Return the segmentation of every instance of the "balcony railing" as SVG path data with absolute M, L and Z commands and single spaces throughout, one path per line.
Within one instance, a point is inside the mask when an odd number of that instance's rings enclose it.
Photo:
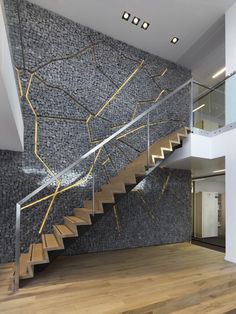
M 193 127 L 199 129 L 211 132 L 226 126 L 236 121 L 236 76 L 234 72 L 233 74 L 227 77 L 222 81 L 213 87 L 208 87 L 201 84 L 195 81 L 193 83 Z

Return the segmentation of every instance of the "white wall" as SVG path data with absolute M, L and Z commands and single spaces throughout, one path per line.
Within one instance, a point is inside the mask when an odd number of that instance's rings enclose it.
M 214 178 L 210 178 L 212 179 L 208 179 L 201 181 L 199 181 L 195 182 L 195 191 L 196 193 L 201 192 L 210 192 L 225 193 L 225 182 L 223 181 L 214 181 Z
M 225 14 L 225 44 L 226 66 L 226 75 L 229 75 L 235 71 L 236 71 L 236 33 L 236 2 Z M 236 75 L 226 81 L 226 125 L 236 121 Z
M 226 74 L 228 75 L 235 71 L 236 71 L 236 57 L 235 59 L 236 51 L 236 35 L 235 37 L 236 31 L 236 3 L 226 12 L 225 17 L 225 37 L 226 43 L 225 43 L 226 63 Z
M 7 150 L 22 151 L 24 142 L 24 133 L 23 120 L 20 105 L 18 93 L 17 84 L 14 73 L 13 66 L 11 58 L 9 45 L 7 37 L 7 33 L 4 21 L 4 15 L 2 7 L 2 3 L 0 1 L 0 149 Z
M 211 137 L 207 137 L 196 134 L 190 134 L 184 143 L 183 147 L 177 150 L 167 159 L 166 166 L 173 164 L 182 160 L 185 160 L 190 157 L 196 157 L 206 159 L 213 159 L 221 157 L 225 157 L 225 179 L 226 223 L 226 254 L 225 259 L 232 262 L 236 263 L 236 144 L 235 146 L 236 138 L 236 129 L 232 129 L 227 132 Z

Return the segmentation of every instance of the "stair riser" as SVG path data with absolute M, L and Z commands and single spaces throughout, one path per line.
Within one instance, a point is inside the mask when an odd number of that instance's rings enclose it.
M 116 185 L 118 186 L 113 185 L 115 186 L 110 185 L 102 187 L 102 191 L 106 192 L 109 191 L 110 191 L 114 194 L 115 193 L 123 193 L 121 192 L 125 193 L 126 192 L 125 190 L 125 186 L 120 184 L 120 186 Z
M 77 232 L 77 228 L 76 224 L 72 222 L 65 218 L 64 220 L 64 224 L 71 230 L 76 234 L 74 235 L 78 235 Z
M 91 226 L 89 223 L 94 224 L 100 221 L 103 217 L 102 213 L 106 214 L 108 211 L 113 210 L 115 204 L 116 204 L 140 182 L 146 177 L 147 164 L 146 153 L 140 156 L 140 160 L 134 161 L 133 165 L 127 166 L 127 168 L 119 173 L 116 177 L 110 179 L 110 183 L 104 184 L 104 191 L 95 194 L 95 211 L 99 212 L 92 216 L 91 212 L 93 201 L 85 201 L 85 207 L 79 211 L 79 209 L 74 211 L 76 216 L 85 221 L 85 225 L 81 220 L 71 217 L 65 218 L 64 225 L 54 225 L 54 234 L 61 248 L 53 250 L 54 242 L 51 242 L 51 250 L 46 248 L 47 244 L 45 240 L 40 244 L 34 244 L 33 247 L 38 249 L 32 249 L 32 244 L 30 247 L 29 255 L 32 262 L 28 262 L 27 268 L 28 272 L 24 277 L 33 277 L 34 273 L 38 273 L 47 267 L 47 263 L 52 261 L 64 253 L 64 248 L 67 249 L 81 236 L 89 231 Z M 176 142 L 172 142 L 167 139 L 162 141 L 163 149 L 158 148 L 158 143 L 150 149 L 157 151 L 157 155 L 162 155 L 163 158 L 168 156 L 172 153 L 171 151 L 183 146 L 182 145 L 182 139 L 187 136 L 187 132 L 183 131 L 184 134 L 171 135 L 169 138 Z M 40 245 L 44 251 L 44 259 L 39 249 Z M 150 168 L 156 164 L 153 163 L 149 163 Z M 155 159 L 150 153 L 150 159 Z M 90 209 L 86 212 L 85 208 Z M 38 262 L 42 264 L 34 264 Z M 25 268 L 21 269 L 25 272 Z
M 75 210 L 74 211 L 75 216 L 76 216 L 84 220 L 89 224 L 91 224 L 90 215 L 90 214 L 83 211 Z
M 111 196 L 106 198 L 101 196 L 102 197 L 97 196 L 96 198 L 95 196 L 95 201 L 99 202 L 100 203 L 112 203 L 116 200 L 114 200 L 114 196 L 113 193 L 111 198 Z
M 99 212 L 102 213 L 103 213 L 103 209 L 101 205 L 100 206 L 99 202 L 95 201 L 94 206 L 94 210 Z M 84 207 L 89 208 L 92 210 L 93 208 L 93 202 L 91 201 L 84 201 Z

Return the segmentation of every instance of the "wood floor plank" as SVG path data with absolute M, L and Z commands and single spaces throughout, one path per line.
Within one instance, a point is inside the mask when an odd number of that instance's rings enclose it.
M 205 313 L 215 314 L 228 312 L 236 308 L 236 265 L 225 261 L 223 253 L 185 243 L 181 244 L 99 253 L 95 253 L 69 257 L 60 257 L 42 273 L 29 282 L 15 295 L 10 295 L 7 290 L 12 269 L 12 264 L 0 265 L 0 313 L 9 314 L 20 313 L 35 313 L 39 314 L 62 313 L 80 314 L 116 314 L 120 313 L 139 314 L 157 314 L 174 313 L 178 314 Z

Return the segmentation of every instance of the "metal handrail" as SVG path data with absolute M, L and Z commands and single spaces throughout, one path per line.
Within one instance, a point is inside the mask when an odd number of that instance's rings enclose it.
M 135 123 L 141 119 L 149 113 L 154 110 L 164 102 L 166 101 L 174 95 L 179 91 L 194 81 L 190 79 L 172 92 L 167 95 L 167 96 L 160 100 L 148 109 L 139 115 L 134 119 L 121 128 L 110 136 L 104 140 L 99 144 L 86 153 L 78 159 L 63 170 L 56 175 L 54 176 L 38 188 L 36 189 L 17 203 L 20 205 L 22 205 L 27 201 L 37 194 L 46 187 L 66 173 L 75 166 L 79 164 L 80 162 L 88 157 L 97 151 L 107 143 L 111 141 L 113 139 L 118 135 L 127 129 Z
M 167 96 L 153 104 L 151 107 L 139 115 L 134 119 L 122 127 L 117 131 L 90 150 L 59 173 L 50 179 L 38 188 L 25 197 L 16 204 L 16 230 L 15 253 L 15 270 L 13 278 L 12 289 L 14 291 L 18 290 L 19 286 L 20 264 L 20 241 L 21 209 L 22 211 L 21 205 L 22 205 L 49 185 L 56 180 L 66 173 L 75 166 L 82 162 L 85 159 L 90 156 L 95 154 L 95 152 L 102 148 L 102 147 L 131 126 L 135 123 L 143 118 L 143 117 L 148 116 L 148 124 L 149 122 L 149 114 L 163 103 L 169 99 L 173 96 L 178 92 L 190 84 L 191 84 L 191 90 L 192 92 L 193 80 L 191 79 L 186 82 L 167 95 Z M 148 151 L 149 149 L 149 130 L 148 131 Z M 191 106 L 192 104 L 192 96 L 191 98 Z M 149 128 L 149 123 L 147 127 Z
M 212 87 L 210 87 L 206 85 L 195 80 L 193 80 L 193 83 L 198 85 L 206 89 L 211 90 L 212 90 Z
M 209 94 L 214 91 L 222 85 L 225 81 L 229 79 L 236 74 L 236 71 L 233 72 L 229 75 L 227 76 L 222 80 L 211 87 L 205 86 L 204 84 L 200 83 L 197 81 L 193 80 L 193 83 L 201 86 L 209 90 L 205 92 L 204 92 L 194 100 L 194 103 L 198 101 Z

